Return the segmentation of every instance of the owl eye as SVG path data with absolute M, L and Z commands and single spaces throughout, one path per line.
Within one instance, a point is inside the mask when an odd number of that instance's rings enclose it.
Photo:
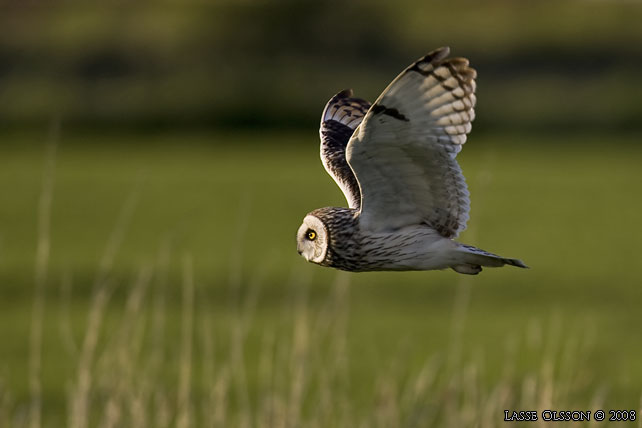
M 316 232 L 310 229 L 310 230 L 307 231 L 307 237 L 310 241 L 314 241 L 315 240 L 317 236 Z

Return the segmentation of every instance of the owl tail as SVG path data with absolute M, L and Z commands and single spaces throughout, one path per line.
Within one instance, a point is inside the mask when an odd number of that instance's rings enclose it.
M 501 267 L 505 265 L 510 265 L 522 268 L 529 268 L 522 261 L 517 259 L 505 258 L 470 245 L 459 244 L 456 250 L 458 257 L 458 261 L 463 262 L 451 266 L 452 269 L 459 273 L 474 275 L 482 271 L 482 266 L 493 267 Z

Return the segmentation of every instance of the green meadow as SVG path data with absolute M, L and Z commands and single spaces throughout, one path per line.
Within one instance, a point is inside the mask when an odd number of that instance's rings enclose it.
M 509 257 L 521 258 L 531 269 L 487 269 L 472 278 L 451 271 L 349 274 L 308 264 L 295 252 L 295 233 L 305 213 L 325 205 L 345 205 L 342 194 L 320 165 L 316 132 L 179 132 L 159 134 L 66 132 L 64 125 L 56 138 L 44 131 L 4 133 L 0 159 L 0 426 L 27 426 L 40 417 L 44 426 L 382 426 L 502 426 L 505 410 L 639 410 L 642 396 L 642 321 L 639 264 L 642 233 L 639 225 L 642 152 L 635 137 L 603 135 L 523 136 L 473 132 L 459 157 L 472 197 L 471 221 L 458 240 Z

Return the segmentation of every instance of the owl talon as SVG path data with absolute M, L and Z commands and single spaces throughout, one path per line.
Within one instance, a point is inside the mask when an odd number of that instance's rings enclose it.
M 459 265 L 451 266 L 452 269 L 457 272 L 462 274 L 475 275 L 476 275 L 482 271 L 482 267 L 480 265 L 463 264 Z

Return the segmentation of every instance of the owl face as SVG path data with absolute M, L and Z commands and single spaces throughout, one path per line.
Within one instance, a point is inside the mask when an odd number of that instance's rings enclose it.
M 317 217 L 313 215 L 307 215 L 304 219 L 302 224 L 298 230 L 297 235 L 297 250 L 307 261 L 319 264 L 323 262 L 326 257 L 329 237 L 327 229 L 323 222 Z

